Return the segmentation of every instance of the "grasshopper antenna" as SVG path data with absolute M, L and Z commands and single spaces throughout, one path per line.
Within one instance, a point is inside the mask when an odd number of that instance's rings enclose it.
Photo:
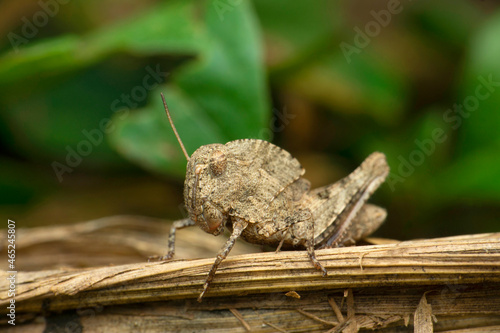
M 184 146 L 176 129 L 173 122 L 169 112 L 167 104 L 164 96 L 163 93 L 160 93 L 164 106 L 165 110 L 171 126 L 177 139 L 184 154 L 187 160 L 189 161 L 190 158 Z

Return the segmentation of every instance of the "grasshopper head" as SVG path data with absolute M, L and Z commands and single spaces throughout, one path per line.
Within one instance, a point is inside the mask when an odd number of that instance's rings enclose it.
M 225 145 L 219 144 L 214 144 L 203 146 L 198 149 L 189 157 L 172 120 L 164 95 L 161 94 L 166 113 L 174 133 L 185 156 L 188 161 L 185 181 L 184 194 L 184 201 L 190 217 L 200 228 L 206 232 L 214 235 L 218 235 L 223 231 L 227 216 L 223 211 L 220 204 L 221 195 L 217 196 L 217 192 L 221 184 L 227 184 L 227 177 L 223 177 L 227 174 L 227 149 Z
M 219 186 L 227 182 L 226 176 L 227 166 L 227 148 L 221 144 L 210 144 L 199 148 L 193 153 L 188 162 L 187 166 L 184 190 L 184 200 L 191 219 L 203 230 L 214 235 L 218 235 L 223 231 L 227 216 L 216 199 Z

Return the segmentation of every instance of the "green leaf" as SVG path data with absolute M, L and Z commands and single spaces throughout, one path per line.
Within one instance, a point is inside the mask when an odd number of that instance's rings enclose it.
M 457 103 L 463 106 L 464 113 L 454 113 L 460 136 L 458 146 L 460 154 L 467 154 L 486 146 L 493 146 L 500 149 L 500 137 L 497 132 L 500 127 L 500 112 L 497 111 L 500 104 L 500 69 L 499 65 L 500 53 L 500 12 L 488 21 L 473 39 L 470 49 L 470 53 L 467 58 L 464 79 L 460 89 L 460 99 Z
M 454 161 L 451 166 L 435 177 L 435 185 L 439 190 L 441 198 L 450 203 L 479 201 L 482 202 L 499 202 L 500 194 L 500 168 L 498 164 L 499 149 L 492 147 L 483 147 L 485 148 L 476 150 L 473 154 L 469 154 Z
M 433 204 L 442 197 L 442 191 L 435 186 L 434 171 L 445 168 L 448 162 L 447 156 L 452 142 L 450 132 L 449 125 L 444 122 L 442 118 L 443 111 L 439 108 L 431 108 L 421 111 L 421 116 L 412 126 L 393 133 L 388 137 L 382 137 L 365 141 L 368 148 L 363 149 L 368 153 L 379 147 L 387 154 L 388 160 L 393 178 L 388 181 L 390 188 L 398 193 L 410 193 L 422 203 Z
M 71 70 L 87 67 L 98 62 L 111 55 L 120 52 L 143 55 L 151 55 L 168 53 L 175 54 L 194 54 L 201 48 L 199 36 L 199 20 L 196 14 L 199 4 L 195 1 L 172 1 L 158 5 L 144 13 L 110 27 L 95 31 L 84 36 L 80 37 L 70 35 L 36 42 L 32 41 L 25 47 L 20 47 L 18 52 L 10 52 L 0 56 L 0 86 L 7 85 L 32 78 L 47 77 L 66 73 Z
M 478 33 L 472 41 L 469 55 L 466 61 L 464 79 L 460 87 L 460 95 L 455 107 L 450 109 L 447 119 L 457 132 L 457 143 L 456 156 L 452 163 L 439 179 L 439 183 L 443 187 L 442 196 L 457 200 L 477 199 L 498 202 L 500 197 L 500 167 L 498 163 L 498 158 L 500 150 L 500 136 L 498 135 L 500 126 L 500 113 L 498 109 L 500 102 L 500 68 L 497 63 L 500 58 L 500 12 L 489 20 Z
M 204 46 L 199 33 L 198 2 L 172 1 L 157 6 L 117 24 L 79 36 L 68 35 L 51 39 L 34 40 L 17 52 L 11 52 L 0 55 L 0 93 L 2 104 L 1 116 L 7 125 L 0 134 L 11 147 L 13 151 L 47 161 L 55 160 L 64 164 L 69 150 L 78 151 L 88 140 L 83 131 L 99 131 L 101 136 L 105 135 L 100 123 L 114 113 L 113 102 L 125 95 L 130 95 L 137 86 L 143 87 L 148 67 L 155 69 L 155 65 L 147 65 L 146 58 L 123 61 L 123 54 L 144 55 L 194 55 Z M 96 133 L 97 143 L 86 147 L 92 152 L 83 154 L 83 166 L 107 165 L 122 161 L 113 150 Z M 133 101 L 133 105 L 143 105 L 144 96 Z M 128 73 L 122 65 L 128 66 L 137 70 Z M 111 57 L 119 53 L 122 55 L 110 61 Z
M 270 50 L 277 53 L 270 56 L 287 57 L 296 56 L 297 52 L 301 52 L 305 49 L 314 47 L 318 40 L 326 37 L 339 28 L 343 21 L 341 6 L 339 3 L 326 0 L 319 0 L 312 2 L 308 0 L 297 0 L 293 1 L 283 0 L 276 0 L 272 1 L 264 0 L 253 0 L 261 23 L 265 30 L 268 39 L 272 42 Z
M 269 114 L 265 77 L 261 56 L 260 40 L 254 15 L 247 3 L 232 6 L 222 15 L 213 2 L 187 1 L 170 1 L 156 6 L 151 9 L 110 27 L 97 30 L 82 36 L 66 36 L 40 41 L 33 41 L 17 53 L 0 55 L 0 86 L 4 87 L 1 93 L 5 108 L 2 115 L 8 124 L 8 131 L 3 134 L 7 142 L 13 142 L 13 149 L 21 148 L 38 157 L 56 160 L 64 164 L 69 148 L 75 150 L 88 139 L 83 132 L 98 129 L 101 135 L 108 131 L 100 128 L 101 121 L 116 113 L 109 135 L 114 146 L 127 157 L 153 171 L 180 174 L 185 162 L 166 120 L 160 100 L 159 91 L 165 91 L 177 125 L 190 152 L 204 144 L 258 136 Z M 147 90 L 148 99 L 153 98 L 153 103 L 136 114 L 117 112 L 114 101 L 122 101 L 117 106 L 127 109 L 144 106 L 143 98 L 126 103 L 123 96 L 132 96 L 136 87 L 143 88 L 148 66 L 163 71 L 173 67 L 173 83 L 166 89 Z M 183 67 L 175 68 L 175 63 L 150 65 L 140 64 L 142 70 L 116 75 L 116 69 L 108 59 L 118 53 L 145 56 L 169 55 L 171 60 L 173 55 L 193 60 Z M 109 147 L 99 141 L 84 158 L 85 166 L 116 159 Z M 27 96 L 20 96 L 20 84 L 32 92 Z M 23 119 L 38 120 L 28 122 Z
M 128 79 L 133 80 L 144 75 L 142 71 L 126 77 L 123 72 L 114 73 L 104 66 L 89 69 L 65 80 L 59 84 L 43 80 L 44 85 L 42 91 L 32 90 L 30 94 L 25 96 L 24 90 L 14 91 L 8 96 L 3 97 L 4 108 L 1 113 L 7 126 L 0 134 L 3 139 L 16 153 L 21 154 L 46 162 L 57 161 L 67 165 L 66 158 L 70 151 L 76 151 L 82 158 L 82 166 L 95 167 L 113 166 L 124 162 L 109 146 L 104 138 L 105 132 L 102 122 L 111 117 L 113 100 L 117 99 L 125 91 L 130 91 Z M 117 84 L 109 85 L 102 78 L 117 80 Z
M 398 122 L 403 114 L 408 96 L 408 86 L 404 77 L 388 68 L 387 64 L 380 63 L 369 50 L 362 50 L 367 54 L 359 55 L 349 65 L 341 53 L 335 52 L 316 60 L 308 67 L 297 73 L 289 82 L 291 87 L 308 97 L 329 106 L 332 110 L 358 114 L 368 114 L 381 123 L 388 124 L 394 124 Z
M 224 137 L 216 123 L 195 103 L 174 86 L 170 85 L 157 90 L 151 95 L 156 96 L 148 106 L 130 114 L 116 115 L 113 119 L 116 128 L 109 136 L 110 142 L 121 154 L 136 163 L 153 172 L 174 174 L 179 177 L 185 175 L 186 160 L 169 124 L 159 93 L 163 90 L 175 125 L 188 152 L 191 153 L 200 146 L 200 142 L 224 142 Z
M 270 1 L 254 0 L 261 18 L 268 42 L 271 78 L 272 82 L 292 89 L 292 93 L 304 96 L 313 101 L 325 105 L 334 112 L 342 112 L 352 114 L 367 114 L 382 124 L 396 124 L 402 115 L 408 99 L 408 79 L 390 63 L 382 60 L 385 56 L 379 54 L 370 47 L 358 49 L 362 54 L 354 52 L 348 60 L 344 55 L 342 45 L 347 44 L 354 45 L 354 34 L 349 22 L 346 26 L 346 17 L 342 15 L 342 6 L 337 3 L 329 1 Z M 342 31 L 344 25 L 349 28 L 347 33 Z
M 260 40 L 253 12 L 247 3 L 243 2 L 222 13 L 210 2 L 206 10 L 201 41 L 203 48 L 194 60 L 175 72 L 171 84 L 162 88 L 177 128 L 189 154 L 202 145 L 216 142 L 221 143 L 240 138 L 258 138 L 269 114 L 264 72 L 261 56 Z M 180 175 L 184 173 L 186 161 L 169 126 L 161 105 L 158 91 L 152 104 L 129 117 L 114 120 L 119 128 L 110 137 L 112 144 L 124 155 L 148 169 L 163 173 L 173 173 Z

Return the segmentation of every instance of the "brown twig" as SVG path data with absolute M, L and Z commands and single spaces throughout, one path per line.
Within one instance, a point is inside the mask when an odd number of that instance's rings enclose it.
M 305 311 L 301 309 L 296 309 L 297 311 L 305 316 L 310 318 L 321 323 L 326 324 L 324 325 L 334 326 L 338 325 L 338 322 L 333 322 L 325 320 L 317 316 Z
M 241 322 L 245 329 L 245 330 L 250 332 L 251 330 L 251 328 L 249 324 L 245 321 L 243 317 L 239 311 L 233 308 L 230 308 L 229 311 Z

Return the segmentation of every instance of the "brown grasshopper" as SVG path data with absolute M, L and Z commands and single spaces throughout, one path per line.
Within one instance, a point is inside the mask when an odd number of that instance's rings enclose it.
M 327 271 L 315 256 L 315 249 L 350 245 L 372 233 L 382 224 L 386 216 L 385 209 L 364 203 L 385 179 L 389 170 L 384 154 L 378 152 L 372 153 L 353 173 L 333 184 L 310 190 L 310 183 L 302 177 L 305 172 L 298 160 L 286 151 L 268 142 L 255 139 L 247 139 L 232 141 L 225 144 L 211 144 L 200 147 L 189 157 L 172 121 L 165 99 L 162 93 L 163 103 L 172 128 L 188 161 L 184 189 L 184 201 L 190 218 L 174 222 L 171 228 L 168 244 L 169 252 L 160 260 L 171 259 L 174 255 L 176 229 L 197 225 L 206 232 L 217 236 L 227 228 L 232 234 L 217 255 L 215 262 L 209 272 L 197 301 L 201 301 L 214 277 L 219 264 L 225 259 L 239 237 L 251 243 L 290 249 L 305 249 L 313 265 L 327 277 Z

